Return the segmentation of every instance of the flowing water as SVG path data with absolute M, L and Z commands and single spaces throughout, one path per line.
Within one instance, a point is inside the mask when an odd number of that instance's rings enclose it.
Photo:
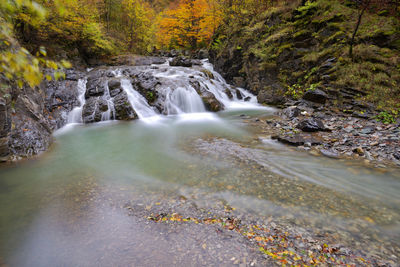
M 356 162 L 341 161 L 309 155 L 260 137 L 244 121 L 243 114 L 251 118 L 267 118 L 273 115 L 275 109 L 258 106 L 255 97 L 242 89 L 238 89 L 248 101 L 228 98 L 225 92 L 227 85 L 215 71 L 213 84 L 201 81 L 225 105 L 225 111 L 214 113 L 205 112 L 200 98 L 192 87 L 183 86 L 179 76 L 184 76 L 185 68 L 164 68 L 168 70 L 157 74 L 164 79 L 172 79 L 170 87 L 160 88 L 165 93 L 167 116 L 158 114 L 132 86 L 127 80 L 122 80 L 122 86 L 140 119 L 132 122 L 109 121 L 91 125 L 73 124 L 56 132 L 54 147 L 39 158 L 0 170 L 0 259 L 11 266 L 153 266 L 193 265 L 193 257 L 200 257 L 208 266 L 229 261 L 234 254 L 243 251 L 225 240 L 219 241 L 215 250 L 222 244 L 227 253 L 214 259 L 201 248 L 204 239 L 212 246 L 215 231 L 209 232 L 198 226 L 191 228 L 172 228 L 172 233 L 163 226 L 149 223 L 146 218 L 156 207 L 168 207 L 165 212 L 182 212 L 196 217 L 197 210 L 212 213 L 220 207 L 233 207 L 232 215 L 247 220 L 270 221 L 329 236 L 331 242 L 338 242 L 358 248 L 364 248 L 369 255 L 398 255 L 400 243 L 400 175 L 398 170 L 383 170 L 368 168 Z M 84 100 L 80 98 L 80 106 L 71 112 L 71 122 L 78 122 Z M 178 205 L 182 199 L 193 204 L 193 208 Z M 83 87 L 86 81 L 82 80 L 78 85 Z M 212 65 L 204 64 L 212 72 Z

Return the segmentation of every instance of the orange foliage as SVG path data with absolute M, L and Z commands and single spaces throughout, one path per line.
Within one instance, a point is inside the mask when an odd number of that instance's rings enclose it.
M 175 8 L 172 8 L 160 14 L 158 26 L 157 38 L 159 46 L 168 48 L 181 47 L 189 47 L 194 49 L 200 46 L 205 46 L 210 40 L 221 20 L 221 10 L 216 0 L 180 0 Z

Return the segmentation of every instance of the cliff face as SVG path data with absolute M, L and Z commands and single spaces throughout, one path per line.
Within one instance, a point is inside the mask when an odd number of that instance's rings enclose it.
M 223 74 L 228 81 L 248 89 L 257 95 L 260 102 L 268 104 L 282 104 L 288 100 L 300 100 L 308 92 L 318 90 L 326 94 L 327 106 L 350 113 L 366 113 L 370 110 L 387 108 L 395 110 L 399 109 L 400 89 L 400 24 L 398 19 L 384 11 L 364 14 L 354 45 L 353 60 L 349 55 L 349 44 L 358 16 L 357 7 L 346 5 L 346 1 L 337 1 L 317 0 L 308 2 L 304 5 L 294 2 L 271 9 L 244 22 L 232 21 L 229 25 L 220 28 L 210 53 L 217 70 Z M 374 104 L 374 108 L 369 103 Z
M 38 154 L 48 149 L 51 144 L 53 131 L 65 125 L 68 113 L 73 107 L 77 100 L 77 81 L 80 77 L 80 73 L 75 71 L 69 70 L 66 75 L 66 79 L 61 81 L 45 81 L 37 88 L 33 89 L 24 87 L 21 91 L 16 101 L 12 101 L 8 98 L 0 97 L 0 161 L 9 161 L 31 156 Z

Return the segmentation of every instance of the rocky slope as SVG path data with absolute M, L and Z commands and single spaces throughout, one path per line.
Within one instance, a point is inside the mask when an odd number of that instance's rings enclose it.
M 240 19 L 230 21 L 227 25 L 220 28 L 210 52 L 215 68 L 230 82 L 245 88 L 258 95 L 259 102 L 267 104 L 280 105 L 288 103 L 287 106 L 302 103 L 307 104 L 309 100 L 316 100 L 309 106 L 315 106 L 364 117 L 372 117 L 377 110 L 397 114 L 399 109 L 400 89 L 400 41 L 399 20 L 386 10 L 379 12 L 372 10 L 365 14 L 356 37 L 353 61 L 349 56 L 349 44 L 357 19 L 357 8 L 348 1 L 337 1 L 316 0 L 307 2 L 303 5 L 300 1 L 290 1 L 286 4 L 281 3 L 254 17 L 244 16 Z M 315 91 L 319 95 L 317 99 L 307 93 Z

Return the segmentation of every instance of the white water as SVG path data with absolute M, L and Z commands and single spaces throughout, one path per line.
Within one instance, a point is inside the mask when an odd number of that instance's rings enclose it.
M 214 95 L 217 101 L 221 103 L 225 109 L 270 109 L 257 104 L 257 97 L 242 88 L 233 87 L 226 83 L 220 74 L 214 71 L 213 66 L 207 60 L 203 60 L 201 66 L 194 66 L 190 68 L 184 67 L 170 67 L 167 62 L 161 65 L 156 65 L 149 67 L 136 67 L 141 71 L 146 72 L 155 77 L 160 81 L 157 91 L 159 98 L 158 104 L 163 108 L 163 113 L 167 115 L 181 115 L 188 114 L 185 119 L 191 118 L 190 114 L 197 118 L 199 117 L 199 113 L 205 113 L 206 111 L 202 98 L 199 94 L 201 92 L 203 96 L 209 94 Z M 110 71 L 113 76 L 121 79 L 121 87 L 127 94 L 129 102 L 139 118 L 147 122 L 158 121 L 161 117 L 156 108 L 151 106 L 147 101 L 134 87 L 128 77 L 124 78 L 124 68 L 119 68 Z M 79 101 L 80 105 L 72 110 L 68 116 L 68 123 L 82 123 L 82 110 L 85 103 L 86 79 L 78 82 Z M 115 120 L 115 109 L 113 99 L 110 95 L 108 84 L 106 81 L 104 95 L 100 97 L 106 101 L 109 109 L 101 114 L 101 121 Z M 242 96 L 239 100 L 238 93 Z M 232 97 L 230 98 L 227 93 Z
M 108 85 L 108 82 L 106 82 L 105 86 L 105 90 L 103 98 L 104 99 L 107 101 L 108 109 L 108 110 L 102 113 L 102 116 L 101 121 L 107 121 L 113 119 L 114 121 L 115 117 L 115 112 L 114 103 L 112 99 L 111 98 Z
M 150 117 L 156 116 L 158 115 L 153 108 L 149 105 L 144 97 L 134 89 L 130 81 L 126 79 L 122 79 L 121 81 L 121 85 L 124 91 L 127 93 L 129 102 L 137 114 L 140 119 Z
M 166 109 L 167 109 L 167 115 L 176 114 L 189 113 L 204 112 L 206 111 L 203 103 L 201 98 L 193 87 L 189 86 L 185 87 L 178 87 L 173 91 L 169 88 L 167 88 L 167 94 L 165 102 Z
M 68 123 L 82 123 L 82 110 L 85 103 L 85 96 L 87 79 L 80 79 L 79 78 L 77 87 L 78 91 L 78 96 L 79 106 L 74 108 L 73 109 L 68 115 Z

